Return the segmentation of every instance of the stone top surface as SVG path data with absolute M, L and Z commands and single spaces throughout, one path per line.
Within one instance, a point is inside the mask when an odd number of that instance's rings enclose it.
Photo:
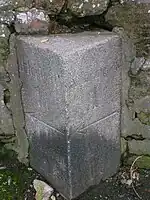
M 45 36 L 39 36 L 35 37 L 31 36 L 19 36 L 18 39 L 25 43 L 27 43 L 31 45 L 33 45 L 38 48 L 51 50 L 54 52 L 62 55 L 62 50 L 65 55 L 68 54 L 73 53 L 80 50 L 84 50 L 84 48 L 86 48 L 90 46 L 91 48 L 96 46 L 96 45 L 105 43 L 112 40 L 118 40 L 119 38 L 118 36 L 113 33 L 109 32 L 82 32 L 84 33 L 70 34 L 65 34 L 48 36 L 44 37 Z

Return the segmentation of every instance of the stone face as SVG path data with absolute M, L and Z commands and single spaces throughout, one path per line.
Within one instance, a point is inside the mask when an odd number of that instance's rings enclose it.
M 112 26 L 123 27 L 125 31 L 128 35 L 133 41 L 136 47 L 136 51 L 137 57 L 143 57 L 141 56 L 148 57 L 149 57 L 149 49 L 150 41 L 149 32 L 150 28 L 149 23 L 149 18 L 150 14 L 149 12 L 150 8 L 150 4 L 135 3 L 130 1 L 131 2 L 121 5 L 116 5 L 109 8 L 107 13 L 105 16 L 106 21 L 110 23 Z
M 26 34 L 44 34 L 44 35 L 48 34 L 49 19 L 48 14 L 47 16 L 43 10 L 38 10 L 34 8 L 32 9 L 31 9 L 26 12 L 20 12 L 16 14 L 15 27 L 15 29 L 17 33 Z
M 12 5 L 11 2 L 11 0 L 0 0 L 0 9 L 6 9 L 10 6 Z
M 0 0 L 0 10 L 6 11 L 7 10 L 8 12 L 9 8 L 11 10 L 21 7 L 30 7 L 28 8 L 32 7 L 32 2 L 34 1 L 30 0 Z
M 18 159 L 23 163 L 27 163 L 28 151 L 28 142 L 26 133 L 25 128 L 24 112 L 23 111 L 21 95 L 21 82 L 19 78 L 18 72 L 18 68 L 16 52 L 16 38 L 14 34 L 12 34 L 9 40 L 10 48 L 10 52 L 7 61 L 6 71 L 7 71 L 10 77 L 10 82 L 9 80 L 8 86 L 10 94 L 10 108 L 12 116 L 14 128 L 15 128 L 16 141 L 17 142 L 7 146 L 8 147 L 17 151 L 18 155 Z
M 131 71 L 131 72 L 134 76 L 135 75 L 140 71 L 138 70 L 142 69 L 145 63 L 145 58 L 143 57 L 135 57 L 131 65 L 131 69 L 130 67 Z
M 4 102 L 4 92 L 5 88 L 1 85 L 0 86 L 0 142 L 2 137 L 2 140 L 5 136 L 5 138 L 10 137 L 13 135 L 14 135 L 14 130 L 11 114 L 7 107 L 6 106 Z
M 150 140 L 141 140 L 143 141 L 135 140 L 130 140 L 132 141 L 128 141 L 128 145 L 129 151 L 131 154 L 144 155 L 150 155 Z
M 22 7 L 26 8 L 24 7 L 31 8 L 33 4 L 33 0 L 12 0 L 12 4 L 16 10 L 17 9 Z
M 134 110 L 138 113 L 142 112 L 146 113 L 150 113 L 150 96 L 146 96 L 138 100 L 135 100 L 134 103 Z
M 74 14 L 78 16 L 82 16 L 83 18 L 83 16 L 98 15 L 102 14 L 107 8 L 109 3 L 109 0 L 68 0 L 68 7 L 71 11 Z
M 129 98 L 133 100 L 133 102 L 138 100 L 142 99 L 147 96 L 150 95 L 150 89 L 149 91 L 150 85 L 150 80 L 149 82 L 150 76 L 150 72 L 146 72 L 142 71 L 140 73 L 135 76 L 131 77 L 131 84 L 129 90 Z
M 137 118 L 133 120 L 133 119 L 127 116 L 126 116 L 124 120 L 124 124 L 122 124 L 122 136 L 125 137 L 129 136 L 133 136 L 137 138 L 143 138 L 150 139 L 150 126 L 148 125 L 146 125 L 139 121 L 141 120 L 137 119 Z
M 124 155 L 126 153 L 127 149 L 127 140 L 125 140 L 122 136 L 121 138 L 121 154 Z
M 150 69 L 150 60 L 148 59 L 147 59 L 141 69 L 144 71 L 149 71 Z
M 20 78 L 23 83 L 22 94 L 23 105 L 26 119 L 26 127 L 30 143 L 30 159 L 31 165 L 45 177 L 48 181 L 52 183 L 59 192 L 68 199 L 74 198 L 86 190 L 89 186 L 97 184 L 101 180 L 115 173 L 120 161 L 120 111 L 121 49 L 121 43 L 119 37 L 111 33 L 84 32 L 86 33 L 45 37 L 18 37 L 17 44 L 17 50 Z
M 47 11 L 48 13 L 49 14 L 54 15 L 59 14 L 65 3 L 65 0 L 35 0 L 35 5 L 37 8 L 41 8 Z
M 6 11 L 8 12 L 4 11 L 0 11 L 0 23 L 10 25 L 15 21 L 15 12 L 10 10 Z
M 8 41 L 10 34 L 10 32 L 6 25 L 1 24 L 0 27 L 0 64 L 2 65 L 5 60 L 6 62 L 6 60 L 8 56 L 9 50 L 9 46 Z

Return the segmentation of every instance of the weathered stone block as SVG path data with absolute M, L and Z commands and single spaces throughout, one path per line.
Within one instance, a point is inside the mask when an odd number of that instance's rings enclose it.
M 69 199 L 74 198 L 83 192 L 90 186 L 99 183 L 99 181 L 115 173 L 120 161 L 120 115 L 121 59 L 121 43 L 119 37 L 111 33 L 85 33 L 80 34 L 55 36 L 45 37 L 18 37 L 17 44 L 17 52 L 20 78 L 23 83 L 22 94 L 22 98 L 26 120 L 26 127 L 29 138 L 30 146 L 30 159 L 31 165 L 45 177 L 49 182 L 53 184 L 62 195 Z
M 13 136 L 15 131 L 14 130 L 11 114 L 9 110 L 5 104 L 4 101 L 4 92 L 5 88 L 1 85 L 0 86 L 0 141 L 2 141 L 5 137 L 5 139 L 10 137 Z
M 49 13 L 47 14 L 54 15 L 59 14 L 63 7 L 65 3 L 65 0 L 35 0 L 35 7 L 44 9 L 45 10 Z
M 44 13 L 46 12 L 42 10 L 38 10 L 35 8 L 33 8 L 27 11 L 21 12 L 16 13 L 16 19 L 14 23 L 16 32 L 18 33 L 25 34 L 40 34 L 47 35 L 49 30 L 48 31 L 49 23 L 49 18 L 47 14 Z
M 150 28 L 148 19 L 149 19 L 150 12 L 149 14 L 150 7 L 150 3 L 144 4 L 146 3 L 138 3 L 138 0 L 136 1 L 132 1 L 132 3 L 131 0 L 126 3 L 122 5 L 118 4 L 109 8 L 108 11 L 105 16 L 106 21 L 114 27 L 123 27 L 125 31 L 132 40 L 134 43 L 136 47 L 136 53 L 137 57 L 149 57 L 149 51 L 150 41 L 149 32 Z
M 106 11 L 107 8 L 109 3 L 109 0 L 84 0 L 86 1 L 80 0 L 68 0 L 68 9 L 70 9 L 72 13 L 73 13 L 78 16 L 83 16 L 81 17 L 85 16 L 96 15 L 102 14 L 105 10 Z
M 132 140 L 128 142 L 129 151 L 131 154 L 144 155 L 150 155 L 150 140 L 141 140 L 143 141 L 137 140 Z

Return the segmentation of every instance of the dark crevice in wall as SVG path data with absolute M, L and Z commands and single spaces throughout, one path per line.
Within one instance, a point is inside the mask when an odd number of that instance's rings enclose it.
M 146 139 L 142 137 L 144 136 L 140 135 L 132 134 L 134 135 L 127 136 L 125 139 L 128 141 L 134 140 L 138 140 L 142 141 Z
M 110 2 L 106 11 L 105 11 L 100 15 L 94 15 L 82 17 L 78 17 L 72 13 L 68 8 L 67 10 L 67 0 L 61 11 L 58 15 L 49 15 L 50 21 L 54 21 L 61 25 L 64 25 L 70 29 L 72 33 L 80 32 L 85 31 L 91 31 L 98 30 L 102 29 L 108 31 L 112 31 L 114 27 L 105 20 L 105 15 L 108 11 L 108 9 L 112 6 L 112 2 Z
M 4 102 L 6 106 L 9 102 L 10 104 L 10 93 L 9 89 L 5 89 L 4 92 Z

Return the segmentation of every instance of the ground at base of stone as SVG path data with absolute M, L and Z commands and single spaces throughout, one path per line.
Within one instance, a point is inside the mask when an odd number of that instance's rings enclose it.
M 116 175 L 106 180 L 101 182 L 98 186 L 95 186 L 91 188 L 75 200 L 138 200 L 140 196 L 142 200 L 150 200 L 150 170 L 136 169 L 136 182 L 134 179 L 133 182 L 134 186 L 138 195 L 135 192 L 133 188 L 130 184 L 130 167 L 122 167 Z M 0 200 L 35 200 L 35 191 L 33 187 L 33 180 L 38 179 L 43 180 L 41 176 L 32 169 L 25 166 L 19 163 L 16 158 L 15 154 L 11 151 L 9 151 L 2 147 L 0 150 Z M 58 200 L 65 200 L 60 196 L 55 199 Z

